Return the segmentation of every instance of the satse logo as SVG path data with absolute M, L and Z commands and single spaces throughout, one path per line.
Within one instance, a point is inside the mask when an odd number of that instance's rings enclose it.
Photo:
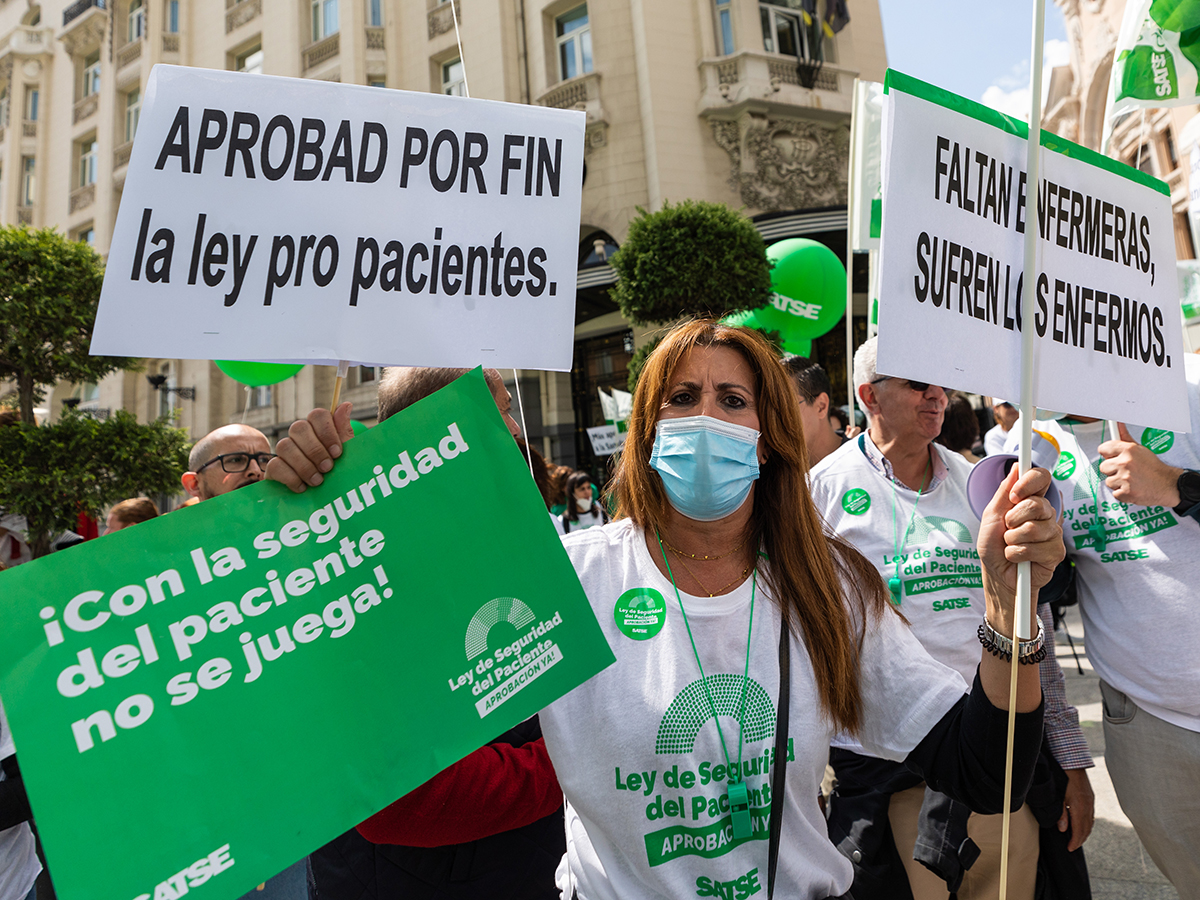
M 230 844 L 225 844 L 156 885 L 152 894 L 147 892 L 137 896 L 134 900 L 178 900 L 188 893 L 189 889 L 201 886 L 214 876 L 232 867 L 236 862 L 230 855 Z

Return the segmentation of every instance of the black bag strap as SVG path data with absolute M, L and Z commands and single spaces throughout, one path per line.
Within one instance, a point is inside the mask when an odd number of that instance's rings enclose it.
M 772 899 L 778 858 L 785 789 L 785 775 L 787 756 L 790 673 L 790 631 L 785 619 L 781 624 L 779 651 L 780 684 L 775 735 L 774 764 L 772 775 L 772 791 L 769 840 L 768 877 L 768 900 Z

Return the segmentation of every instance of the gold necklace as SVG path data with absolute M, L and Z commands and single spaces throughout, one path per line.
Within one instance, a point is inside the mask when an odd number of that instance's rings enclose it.
M 704 585 L 687 564 L 682 557 L 685 554 L 680 554 L 680 562 L 696 584 L 711 598 L 722 592 L 727 588 L 745 579 L 749 574 L 751 570 L 750 566 L 745 567 L 740 574 L 719 588 L 715 591 L 710 591 L 708 587 Z
M 729 551 L 719 555 L 693 554 L 680 550 L 664 540 L 666 547 L 681 558 L 685 556 L 695 561 L 716 561 L 731 555 L 742 549 L 745 545 L 749 537 L 742 540 L 738 545 Z

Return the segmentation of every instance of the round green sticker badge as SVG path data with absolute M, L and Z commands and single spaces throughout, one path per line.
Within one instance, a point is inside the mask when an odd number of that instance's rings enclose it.
M 1146 428 L 1143 432 L 1140 443 L 1156 454 L 1161 454 L 1170 450 L 1174 442 L 1174 435 L 1172 431 L 1152 428 Z
M 633 640 L 647 640 L 656 636 L 661 630 L 665 622 L 665 601 L 663 595 L 655 589 L 642 587 L 628 590 L 619 597 L 615 605 L 614 614 L 616 625 L 624 635 Z
M 1074 456 L 1068 452 L 1063 451 L 1059 456 L 1057 463 L 1052 473 L 1053 478 L 1057 480 L 1064 480 L 1070 477 L 1076 469 L 1076 460 Z
M 871 503 L 871 499 L 869 494 L 866 490 L 859 488 L 855 488 L 846 492 L 842 498 L 842 505 L 844 510 L 848 513 L 854 515 L 863 515 L 869 510 Z

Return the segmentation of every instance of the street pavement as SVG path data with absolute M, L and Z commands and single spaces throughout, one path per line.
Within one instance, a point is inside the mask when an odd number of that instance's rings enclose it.
M 1061 629 L 1055 635 L 1057 656 L 1065 677 L 1068 700 L 1078 709 L 1082 729 L 1097 765 L 1089 773 L 1095 796 L 1096 820 L 1094 830 L 1084 846 L 1094 900 L 1178 900 L 1178 894 L 1157 868 L 1144 849 L 1131 824 L 1122 811 L 1105 766 L 1101 698 L 1098 679 L 1086 655 L 1086 640 L 1077 607 L 1068 608 L 1066 625 L 1077 652 L 1082 675 L 1077 667 L 1066 636 Z

